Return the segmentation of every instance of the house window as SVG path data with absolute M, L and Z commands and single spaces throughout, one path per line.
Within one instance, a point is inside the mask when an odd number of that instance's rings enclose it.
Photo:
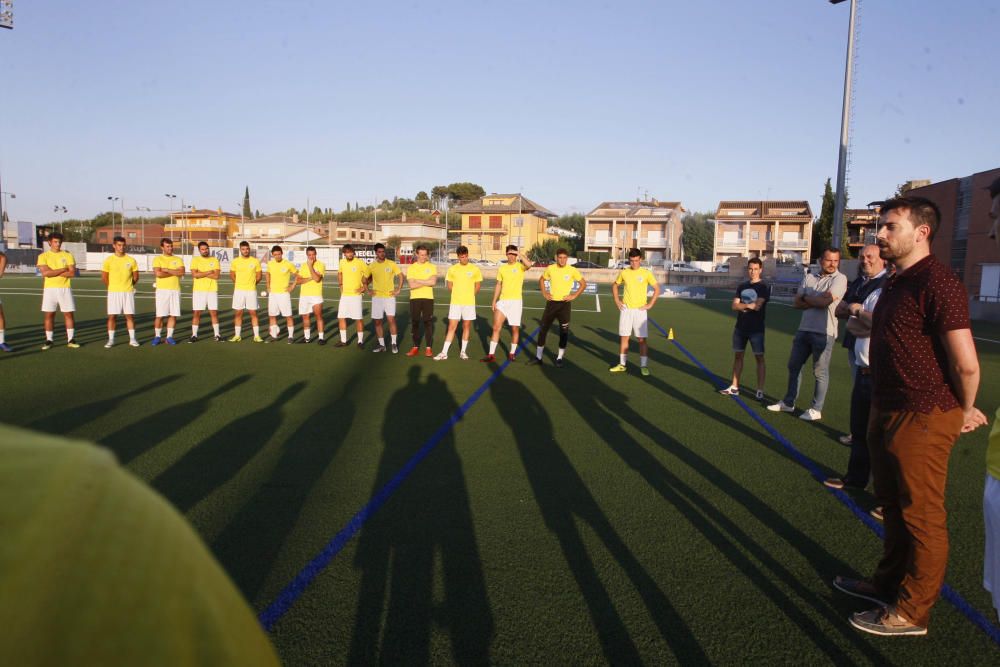
M 752 231 L 751 234 L 751 240 L 758 241 L 760 240 L 760 232 L 758 231 Z
M 132 239 L 136 238 L 136 233 L 134 232 L 128 232 L 128 238 L 132 238 Z
M 500 235 L 494 235 L 492 241 L 492 248 L 494 251 L 498 251 L 502 249 L 501 239 Z
M 348 233 L 344 230 L 338 230 L 337 233 L 337 238 L 342 239 L 346 239 L 346 233 Z
M 469 216 L 469 228 L 474 229 L 478 229 L 482 228 L 482 220 L 481 216 Z
M 489 227 L 492 229 L 502 229 L 502 216 L 489 216 Z

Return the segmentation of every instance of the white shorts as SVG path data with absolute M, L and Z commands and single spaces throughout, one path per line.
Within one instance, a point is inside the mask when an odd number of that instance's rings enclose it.
M 43 295 L 41 312 L 56 312 L 57 309 L 65 313 L 75 311 L 75 302 L 72 293 L 71 288 L 58 288 L 51 287 L 43 289 Z
M 314 306 L 318 305 L 322 308 L 324 301 L 323 296 L 300 296 L 299 299 L 298 315 L 312 315 Z
M 292 317 L 292 307 L 291 294 L 286 291 L 278 293 L 269 293 L 268 300 L 268 315 L 271 317 L 276 317 L 280 315 L 286 317 Z
M 156 298 L 155 317 L 173 316 L 177 317 L 181 315 L 180 308 L 180 290 L 156 289 Z
M 396 313 L 396 301 L 395 297 L 379 297 L 375 296 L 372 300 L 371 313 L 372 320 L 380 320 L 385 316 L 395 317 Z
M 1000 612 L 1000 481 L 987 473 L 984 493 L 983 508 L 985 531 L 984 577 L 983 582 L 984 588 L 991 593 L 994 607 Z
M 362 305 L 362 295 L 349 295 L 345 296 L 341 296 L 338 306 L 337 319 L 346 319 L 361 320 L 363 312 Z
M 523 301 L 519 300 L 499 300 L 497 303 L 497 310 L 503 313 L 507 322 L 510 326 L 521 327 Z
M 449 308 L 448 320 L 462 320 L 471 321 L 476 319 L 476 307 L 473 305 L 459 305 L 451 304 Z
M 256 311 L 259 309 L 257 297 L 257 292 L 254 290 L 234 290 L 232 300 L 232 310 L 247 310 Z
M 633 335 L 638 338 L 647 338 L 648 331 L 647 326 L 648 310 L 627 308 L 620 311 L 619 322 L 619 336 L 629 336 Z
M 107 297 L 107 315 L 117 315 L 122 314 L 131 315 L 135 315 L 135 305 L 134 292 L 108 292 Z
M 192 294 L 192 311 L 202 311 L 206 310 L 213 311 L 218 311 L 218 294 L 214 291 L 194 291 Z

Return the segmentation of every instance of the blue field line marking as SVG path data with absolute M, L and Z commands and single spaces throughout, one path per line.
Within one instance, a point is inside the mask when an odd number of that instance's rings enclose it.
M 402 483 L 463 417 L 511 362 L 507 358 L 452 415 L 447 422 L 435 431 L 421 447 L 404 465 L 387 484 L 379 490 L 296 576 L 281 592 L 275 600 L 259 615 L 258 620 L 268 632 L 295 603 L 313 581 L 359 531 L 366 521 L 385 504 Z M 532 341 L 537 329 L 531 334 L 526 334 L 525 338 Z M 520 351 L 525 347 L 522 340 L 516 351 Z
M 818 481 L 822 482 L 825 478 L 818 465 L 799 450 L 779 432 L 746 404 L 739 396 L 730 396 L 737 404 L 761 426 Z M 969 620 L 987 634 L 996 644 L 1000 645 L 1000 628 L 991 622 L 948 584 L 943 584 L 940 594 Z M 881 539 L 885 539 L 883 526 L 857 505 L 849 495 L 841 490 L 827 489 L 858 518 Z M 682 345 L 674 338 L 671 342 L 690 360 L 710 377 L 719 390 L 726 382 L 707 368 Z M 649 319 L 665 337 L 668 333 L 657 323 Z

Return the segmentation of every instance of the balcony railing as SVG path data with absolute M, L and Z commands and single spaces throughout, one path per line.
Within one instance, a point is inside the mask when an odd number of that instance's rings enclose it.
M 611 247 L 614 243 L 614 239 L 610 237 L 586 237 L 586 244 L 594 246 L 604 246 Z
M 778 239 L 776 244 L 778 248 L 787 249 L 807 249 L 809 242 L 807 239 Z
M 721 239 L 717 241 L 717 247 L 724 248 L 743 248 L 747 246 L 747 238 L 740 238 L 735 240 L 731 239 Z
M 663 248 L 667 247 L 667 239 L 663 237 L 642 237 L 638 240 L 641 247 L 654 247 Z
M 876 238 L 874 233 L 861 235 L 856 234 L 847 236 L 849 245 L 868 245 L 876 243 Z

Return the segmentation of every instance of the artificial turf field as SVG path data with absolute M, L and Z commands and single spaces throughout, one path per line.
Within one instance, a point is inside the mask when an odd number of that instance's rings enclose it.
M 617 357 L 617 316 L 606 285 L 600 287 L 600 313 L 591 294 L 576 301 L 566 367 L 527 367 L 527 353 L 507 366 L 479 364 L 489 334 L 488 309 L 481 307 L 466 363 L 458 359 L 457 341 L 448 361 L 373 354 L 370 325 L 364 349 L 254 343 L 228 344 L 214 343 L 206 316 L 199 344 L 151 348 L 153 293 L 145 276 L 137 301 L 140 349 L 129 349 L 122 321 L 114 350 L 104 350 L 104 296 L 96 277 L 76 278 L 78 350 L 67 350 L 58 313 L 55 349 L 41 352 L 40 278 L 7 274 L 0 283 L 12 353 L 0 357 L 3 422 L 100 443 L 186 515 L 257 611 L 263 613 L 361 509 L 392 480 L 399 484 L 274 623 L 270 633 L 285 663 L 295 665 L 389 663 L 821 663 L 998 664 L 1000 648 L 946 599 L 936 605 L 926 638 L 880 638 L 855 631 L 845 618 L 869 605 L 834 592 L 828 583 L 837 574 L 867 575 L 881 552 L 878 538 L 860 517 L 875 504 L 869 493 L 835 494 L 814 479 L 844 472 L 849 451 L 835 440 L 848 423 L 849 383 L 846 352 L 835 350 L 829 397 L 820 424 L 768 412 L 745 394 L 741 403 L 717 393 L 718 384 L 683 351 L 717 375 L 729 374 L 732 315 L 724 292 L 704 301 L 660 300 L 650 317 L 675 333 L 677 345 L 650 328 L 652 377 L 639 377 L 634 346 L 627 375 L 608 374 Z M 951 553 L 946 582 L 998 631 L 990 599 L 981 586 L 984 458 L 988 429 L 960 437 L 952 456 L 948 496 Z M 785 363 L 799 313 L 774 302 L 767 311 L 768 396 L 781 396 L 786 379 Z M 978 404 L 991 418 L 1000 401 L 1000 343 L 977 340 L 983 374 Z M 526 286 L 525 331 L 535 330 L 543 300 Z M 976 323 L 973 335 L 1000 342 L 1000 326 Z M 410 347 L 404 292 L 400 310 L 400 348 Z M 446 309 L 438 305 L 435 353 L 443 340 Z M 336 290 L 327 288 L 327 321 L 335 325 Z M 430 450 L 401 482 L 397 476 L 413 455 Z M 798 407 L 808 406 L 813 386 L 807 371 Z M 749 414 L 756 414 L 788 442 L 785 446 Z M 229 311 L 222 315 L 224 336 L 233 333 Z M 185 341 L 190 332 L 186 315 L 176 336 Z M 748 387 L 754 386 L 752 359 L 743 373 Z M 486 304 L 493 285 L 485 284 L 478 302 Z M 447 427 L 461 405 L 465 415 Z

